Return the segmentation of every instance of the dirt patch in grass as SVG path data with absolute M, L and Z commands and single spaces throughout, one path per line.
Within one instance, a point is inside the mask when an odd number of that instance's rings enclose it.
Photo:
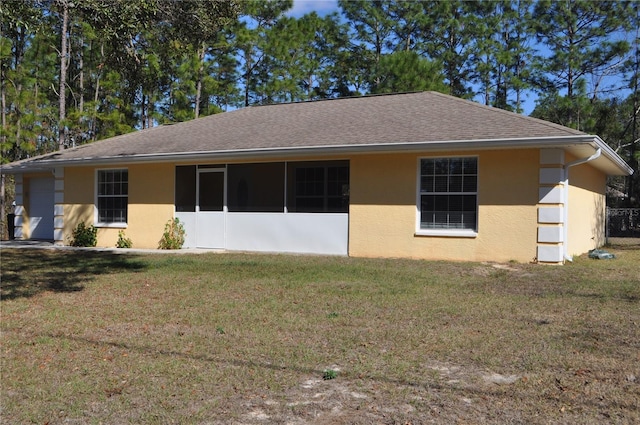
M 1 250 L 2 271 L 2 374 L 0 423 L 73 423 L 342 424 L 515 423 L 640 423 L 640 251 L 611 246 L 618 259 L 607 261 L 579 258 L 564 267 L 517 264 L 462 263 L 299 256 L 232 254 L 148 256 L 69 251 Z

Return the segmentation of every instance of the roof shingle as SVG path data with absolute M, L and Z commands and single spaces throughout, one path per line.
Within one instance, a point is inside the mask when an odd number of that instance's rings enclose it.
M 34 158 L 29 161 L 67 161 L 147 155 L 164 155 L 205 152 L 225 152 L 292 148 L 335 147 L 383 144 L 387 145 L 428 142 L 492 140 L 573 136 L 586 134 L 573 129 L 435 92 L 414 93 L 345 98 L 329 100 L 249 107 L 185 122 L 143 130 Z

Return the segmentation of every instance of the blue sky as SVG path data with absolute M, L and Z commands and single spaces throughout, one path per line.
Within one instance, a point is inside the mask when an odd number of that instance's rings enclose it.
M 318 15 L 323 16 L 333 12 L 340 12 L 337 0 L 294 0 L 293 8 L 287 12 L 288 16 L 299 18 L 305 14 L 315 11 Z M 535 107 L 535 100 L 536 96 L 530 93 L 524 94 L 523 105 L 524 113 L 528 115 L 532 112 Z M 482 99 L 478 96 L 475 100 L 482 103 Z
M 340 12 L 340 9 L 338 5 L 338 0 L 294 0 L 292 9 L 286 14 L 289 16 L 298 18 L 308 13 L 315 11 L 318 15 L 323 16 L 333 12 Z M 535 102 L 537 98 L 536 94 L 530 91 L 523 93 L 523 104 L 524 114 L 529 115 L 535 107 Z M 478 103 L 483 103 L 483 97 L 479 95 L 475 99 Z M 605 81 L 611 84 L 617 82 L 615 78 L 610 78 Z
M 336 0 L 294 0 L 294 4 L 292 9 L 287 14 L 294 17 L 299 17 L 307 13 L 314 11 L 321 16 L 323 16 L 332 12 L 338 12 L 339 8 Z

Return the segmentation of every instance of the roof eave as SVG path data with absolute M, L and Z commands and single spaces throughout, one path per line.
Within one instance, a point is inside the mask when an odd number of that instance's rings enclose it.
M 283 158 L 300 156 L 397 152 L 485 150 L 511 148 L 523 149 L 528 148 L 564 148 L 572 146 L 589 144 L 595 149 L 600 147 L 608 161 L 617 168 L 620 175 L 629 175 L 634 172 L 599 136 L 583 135 L 572 135 L 570 136 L 523 138 L 474 140 L 412 142 L 408 143 L 378 143 L 351 145 L 310 146 L 277 148 L 264 148 L 237 150 L 207 151 L 122 155 L 109 157 L 41 160 L 16 164 L 1 171 L 6 174 L 18 174 L 28 172 L 47 171 L 57 167 L 93 166 L 175 161 L 180 162 L 211 160 L 225 160 L 261 157 L 261 159 L 275 157 Z
M 629 176 L 634 173 L 634 169 L 629 166 L 613 149 L 598 136 L 592 136 L 596 148 L 602 148 L 602 154 L 618 168 L 620 169 L 621 173 L 615 175 L 625 175 Z
M 5 164 L 0 167 L 0 174 L 9 175 L 13 175 L 29 173 L 46 173 L 51 172 L 52 169 L 61 165 L 54 165 L 50 166 L 46 164 L 41 166 L 39 165 L 33 165 L 32 163 L 23 164 L 15 165 Z

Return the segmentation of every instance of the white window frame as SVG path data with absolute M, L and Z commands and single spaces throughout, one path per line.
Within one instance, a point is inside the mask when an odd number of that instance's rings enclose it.
M 129 212 L 128 189 L 126 194 L 127 202 L 127 222 L 99 222 L 99 209 L 98 205 L 99 195 L 99 172 L 112 171 L 129 171 L 128 168 L 118 167 L 120 168 L 104 168 L 95 170 L 94 181 L 94 222 L 96 227 L 107 228 L 127 228 L 128 224 L 129 216 Z M 129 177 L 127 180 L 127 185 L 129 182 Z
M 436 156 L 419 157 L 417 161 L 416 192 L 416 211 L 415 236 L 457 237 L 475 238 L 478 234 L 479 222 L 479 198 L 478 189 L 480 185 L 479 176 L 480 161 L 478 155 L 440 155 Z M 477 171 L 476 192 L 453 192 L 454 194 L 465 195 L 474 195 L 476 198 L 476 219 L 475 230 L 467 229 L 421 229 L 421 212 L 422 194 L 421 179 L 422 175 L 421 168 L 422 160 L 427 159 L 452 159 L 455 158 L 476 158 Z M 442 192 L 442 194 L 451 194 L 451 192 Z

